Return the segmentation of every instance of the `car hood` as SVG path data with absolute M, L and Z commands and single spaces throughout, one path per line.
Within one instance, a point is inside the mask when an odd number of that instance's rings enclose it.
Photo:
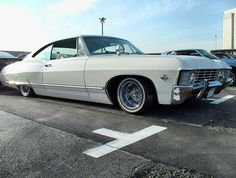
M 90 56 L 88 60 L 92 63 L 92 61 L 100 60 L 99 64 L 100 64 L 102 68 L 106 69 L 107 68 L 119 70 L 125 70 L 134 69 L 141 70 L 145 69 L 150 70 L 184 70 L 207 69 L 217 69 L 226 68 L 231 69 L 229 65 L 222 61 L 216 61 L 201 57 L 184 56 L 158 55 L 119 55 L 121 56 L 115 55 L 100 55 L 98 56 Z M 113 64 L 112 66 L 109 64 Z
M 221 60 L 216 60 L 203 57 L 187 56 L 177 56 L 179 60 L 181 60 L 183 63 L 185 67 L 194 68 L 192 69 L 202 68 L 200 69 L 214 68 L 218 69 L 219 68 L 226 68 L 230 69 L 230 66 L 223 61 Z
M 221 60 L 214 60 L 203 57 L 192 56 L 188 56 L 174 55 L 176 56 L 165 55 L 159 56 L 161 55 L 143 55 L 143 57 L 146 61 L 147 60 L 150 58 L 156 57 L 155 58 L 158 62 L 162 61 L 166 64 L 164 65 L 170 65 L 173 63 L 181 65 L 180 68 L 183 69 L 187 70 L 200 69 L 215 69 L 224 68 L 231 69 L 231 67 L 223 61 Z

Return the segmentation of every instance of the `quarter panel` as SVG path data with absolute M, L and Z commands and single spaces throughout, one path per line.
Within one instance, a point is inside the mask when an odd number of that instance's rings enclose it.
M 42 81 L 42 73 L 44 62 L 39 60 L 35 60 L 33 59 L 31 60 L 23 61 L 12 64 L 5 67 L 2 73 L 5 83 L 6 82 L 10 83 L 12 85 L 29 84 L 40 83 L 41 85 Z

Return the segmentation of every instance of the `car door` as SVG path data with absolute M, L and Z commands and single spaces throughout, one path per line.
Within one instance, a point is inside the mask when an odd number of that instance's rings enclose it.
M 43 74 L 44 66 L 50 59 L 51 52 L 52 46 L 53 45 L 49 44 L 40 49 L 36 52 L 34 54 L 30 55 L 22 61 L 21 60 L 22 65 L 21 67 L 21 71 L 18 75 L 18 79 L 16 79 L 20 82 L 23 82 L 28 81 L 31 86 L 36 94 L 41 95 L 46 95 L 46 90 L 43 84 Z
M 64 98 L 84 100 L 88 100 L 88 93 L 85 86 L 84 75 L 84 68 L 88 57 L 78 52 L 78 48 L 79 44 L 77 38 L 72 38 L 70 39 L 63 40 L 53 43 L 50 60 L 44 65 L 43 78 L 44 85 L 49 95 L 52 96 Z

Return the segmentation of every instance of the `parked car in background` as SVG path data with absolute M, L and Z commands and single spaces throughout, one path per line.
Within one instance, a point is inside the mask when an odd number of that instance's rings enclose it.
M 1 52 L 0 50 L 0 72 L 1 70 L 4 66 L 5 66 L 18 61 L 20 60 L 16 57 L 6 52 Z M 1 86 L 1 81 L 0 84 Z
M 19 54 L 17 57 L 18 59 L 23 60 L 26 56 L 30 54 L 30 52 L 26 52 Z
M 236 56 L 232 56 L 234 55 L 228 53 L 220 52 L 211 51 L 211 53 L 221 59 L 236 59 Z
M 228 64 L 232 69 L 230 73 L 230 77 L 232 78 L 232 82 L 231 85 L 235 85 L 236 81 L 236 60 L 231 58 L 231 59 L 226 58 L 222 58 L 215 56 L 217 55 L 212 54 L 205 50 L 201 49 L 185 49 L 181 50 L 175 50 L 162 53 L 162 55 L 181 55 L 194 56 L 205 57 L 214 60 L 221 60 Z
M 205 50 L 201 49 L 184 49 L 180 50 L 175 50 L 162 53 L 162 55 L 182 55 L 193 56 L 206 57 L 210 59 L 218 59 L 218 58 Z
M 160 104 L 180 104 L 189 99 L 198 99 L 211 97 L 217 94 L 231 82 L 229 75 L 231 68 L 225 63 L 216 62 L 205 58 L 187 56 L 168 56 L 146 55 L 140 50 L 127 40 L 113 37 L 99 36 L 81 36 L 77 37 L 56 41 L 46 45 L 26 58 L 22 61 L 4 67 L 0 74 L 0 79 L 5 85 L 19 89 L 22 95 L 27 97 L 35 94 L 63 98 L 82 100 L 110 104 L 114 104 L 118 103 L 123 110 L 129 113 L 140 113 L 145 111 L 158 102 Z
M 211 50 L 212 55 L 213 54 L 218 53 L 229 54 L 235 58 L 236 58 L 236 49 L 218 49 L 216 50 Z

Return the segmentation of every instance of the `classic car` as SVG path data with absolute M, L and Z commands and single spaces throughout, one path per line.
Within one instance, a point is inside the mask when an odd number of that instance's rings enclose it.
M 231 80 L 229 76 L 230 68 L 226 63 L 222 63 L 198 57 L 182 56 L 168 56 L 146 55 L 131 43 L 126 40 L 118 38 L 105 36 L 80 36 L 78 37 L 61 40 L 50 43 L 28 56 L 22 61 L 4 67 L 0 74 L 1 81 L 6 85 L 20 90 L 21 94 L 26 97 L 34 94 L 54 97 L 88 101 L 110 104 L 118 104 L 124 111 L 135 114 L 143 112 L 149 109 L 156 103 L 168 105 L 173 104 L 180 104 L 189 99 L 199 99 L 213 96 L 218 93 L 229 84 Z
M 175 50 L 162 53 L 162 55 L 180 55 L 195 56 L 199 56 L 208 58 L 214 60 L 221 60 L 228 64 L 232 69 L 230 73 L 230 77 L 232 78 L 232 81 L 230 85 L 235 85 L 236 81 L 236 60 L 234 59 L 229 59 L 225 57 L 226 58 L 219 57 L 214 54 L 212 54 L 205 50 L 201 49 L 183 49 L 181 50 Z

